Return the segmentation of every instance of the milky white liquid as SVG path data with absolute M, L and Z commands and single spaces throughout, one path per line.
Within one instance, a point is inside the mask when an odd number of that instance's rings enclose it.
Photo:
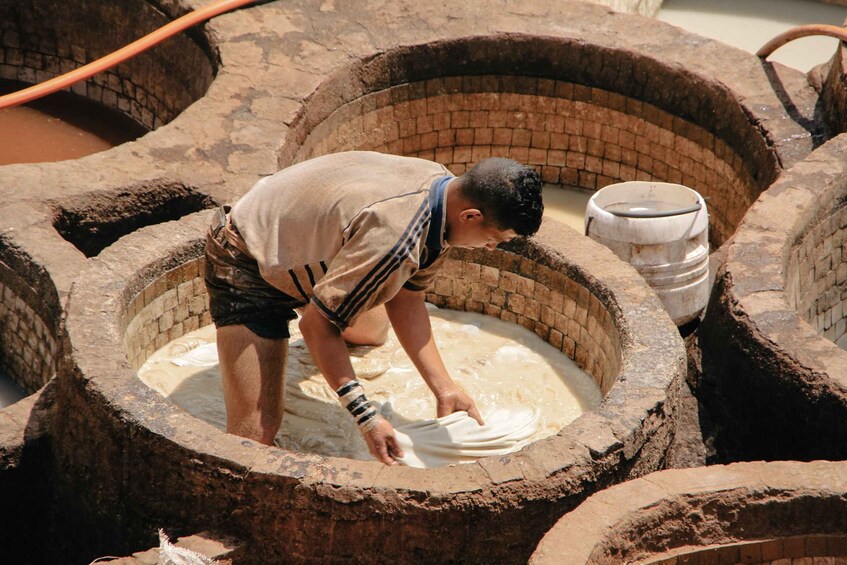
M 582 371 L 566 356 L 524 328 L 485 315 L 430 308 L 430 313 L 436 342 L 453 379 L 472 397 L 483 416 L 498 408 L 532 408 L 539 412 L 539 427 L 529 442 L 553 435 L 585 411 L 599 404 L 602 396 L 594 380 Z M 286 377 L 284 419 L 275 443 L 286 449 L 359 459 L 371 458 L 355 424 L 312 362 L 296 324 L 292 323 Z M 392 330 L 385 345 L 378 347 L 350 347 L 351 361 L 368 397 L 394 426 L 436 418 L 436 409 L 434 397 L 398 343 Z M 215 341 L 214 326 L 207 326 L 171 342 L 151 356 L 138 373 L 141 380 L 195 416 L 221 429 L 225 429 L 225 413 L 218 366 L 177 366 L 172 362 L 187 352 L 197 352 Z
M 545 184 L 543 187 L 542 196 L 544 204 L 544 216 L 549 217 L 564 223 L 579 232 L 584 234 L 584 217 L 588 201 L 595 191 L 560 185 Z

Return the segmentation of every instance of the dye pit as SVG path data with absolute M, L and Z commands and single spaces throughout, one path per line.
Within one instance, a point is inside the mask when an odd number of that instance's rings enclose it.
M 232 562 L 526 562 L 556 520 L 621 483 L 631 503 L 715 481 L 745 490 L 742 469 L 792 498 L 791 472 L 823 483 L 810 500 L 822 502 L 828 516 L 841 509 L 831 483 L 844 464 L 727 469 L 704 464 L 755 457 L 755 445 L 726 436 L 725 415 L 702 403 L 726 392 L 721 376 L 739 374 L 739 365 L 719 366 L 714 355 L 735 338 L 716 331 L 744 323 L 719 317 L 734 300 L 729 282 L 743 280 L 733 260 L 727 260 L 706 319 L 682 340 L 643 281 L 605 249 L 583 238 L 581 217 L 567 229 L 555 219 L 546 220 L 538 237 L 491 253 L 458 253 L 427 298 L 440 308 L 484 314 L 523 327 L 575 362 L 598 386 L 604 399 L 557 433 L 502 458 L 442 469 L 383 469 L 377 463 L 246 444 L 189 414 L 139 382 L 137 371 L 157 349 L 209 323 L 200 267 L 207 208 L 232 202 L 260 178 L 304 158 L 345 149 L 373 149 L 440 160 L 458 174 L 486 155 L 506 155 L 532 164 L 540 170 L 549 196 L 573 186 L 578 197 L 626 179 L 685 183 L 709 198 L 711 242 L 717 264 L 751 236 L 742 224 L 750 207 L 834 174 L 844 149 L 820 150 L 837 132 L 838 81 L 821 89 L 799 70 L 768 64 L 727 46 L 647 18 L 618 13 L 589 3 L 528 1 L 508 15 L 484 3 L 450 6 L 401 0 L 389 10 L 356 4 L 265 3 L 214 20 L 142 60 L 77 88 L 74 92 L 117 109 L 151 132 L 134 141 L 75 160 L 0 168 L 0 182 L 11 187 L 0 205 L 0 280 L 2 288 L 0 367 L 31 396 L 0 411 L 0 495 L 27 513 L 0 516 L 0 529 L 10 540 L 0 557 L 11 562 L 87 562 L 104 555 L 125 555 L 154 546 L 159 526 L 175 537 L 202 532 L 228 543 Z M 0 6 L 1 77 L 36 83 L 63 65 L 76 65 L 110 49 L 98 26 L 129 33 L 115 22 L 138 21 L 138 33 L 180 14 L 184 6 L 128 2 L 109 10 L 97 3 L 77 21 L 57 21 L 47 1 Z M 750 311 L 779 326 L 797 304 L 819 339 L 838 332 L 839 267 L 823 226 L 796 251 L 797 290 L 787 311 L 775 307 L 765 286 Z M 773 389 L 763 375 L 765 395 L 745 394 L 742 410 L 753 419 L 792 396 L 791 414 L 839 405 L 838 383 L 822 383 L 811 396 L 788 387 Z M 835 532 L 815 520 L 794 520 L 793 530 L 773 519 L 789 506 L 762 505 L 760 537 L 775 536 L 783 550 L 801 538 L 807 548 Z M 627 545 L 582 535 L 588 563 L 616 563 L 622 547 L 633 547 L 649 559 L 675 559 L 641 528 L 639 536 L 619 530 Z M 681 544 L 732 546 L 739 532 L 692 532 L 683 515 L 671 522 Z M 779 352 L 749 357 L 756 374 L 797 375 L 808 358 L 780 367 Z M 753 508 L 749 496 L 726 497 L 726 513 Z M 804 556 L 839 556 L 837 538 Z M 654 473 L 664 468 L 699 466 L 683 479 Z M 774 248 L 766 236 L 744 258 L 762 258 Z M 91 42 L 91 53 L 74 50 L 60 38 Z M 839 61 L 815 77 L 837 76 Z M 800 214 L 818 218 L 813 201 Z M 821 92 L 833 92 L 834 102 L 821 104 Z M 783 450 L 777 457 L 804 458 L 803 454 Z M 820 277 L 819 288 L 798 284 Z M 780 270 L 760 263 L 762 274 Z M 773 184 L 790 177 L 796 185 Z
M 458 385 L 472 396 L 484 419 L 501 409 L 516 415 L 527 411 L 533 413 L 533 422 L 515 445 L 498 448 L 497 437 L 508 436 L 513 431 L 505 428 L 492 432 L 490 455 L 516 451 L 527 444 L 555 434 L 585 411 L 597 406 L 601 399 L 599 386 L 566 356 L 524 328 L 479 314 L 430 308 L 433 333 L 441 355 Z M 348 414 L 339 409 L 337 398 L 313 363 L 293 321 L 285 381 L 285 414 L 275 445 L 289 450 L 365 460 L 372 459 L 365 444 Z M 214 326 L 207 326 L 174 341 L 154 353 L 138 371 L 141 380 L 197 417 L 221 429 L 226 430 L 225 410 L 220 385 L 220 372 L 214 348 Z M 392 425 L 402 431 L 410 424 L 419 424 L 436 418 L 434 398 L 399 344 L 391 330 L 383 347 L 351 347 L 351 361 L 368 397 Z M 472 461 L 474 446 L 470 445 L 443 459 L 456 463 Z
M 69 93 L 57 93 L 26 105 L 0 110 L 0 166 L 10 164 L 48 162 L 75 159 L 106 150 L 137 138 L 146 133 L 146 129 L 124 115 L 92 101 Z M 19 90 L 29 85 L 0 83 L 0 95 Z

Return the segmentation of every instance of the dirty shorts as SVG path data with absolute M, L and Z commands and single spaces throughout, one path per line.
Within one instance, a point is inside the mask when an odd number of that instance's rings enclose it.
M 297 317 L 294 308 L 302 306 L 303 302 L 289 296 L 269 284 L 261 277 L 257 262 L 249 255 L 235 246 L 227 236 L 228 231 L 231 238 L 234 228 L 231 223 L 227 226 L 229 206 L 217 209 L 214 214 L 207 235 L 205 251 L 205 282 L 209 295 L 211 317 L 217 327 L 242 324 L 260 337 L 271 339 L 289 338 L 288 322 Z

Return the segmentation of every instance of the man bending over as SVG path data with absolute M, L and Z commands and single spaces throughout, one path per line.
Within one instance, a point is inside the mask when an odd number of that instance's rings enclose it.
M 271 444 L 282 422 L 289 321 L 296 318 L 295 309 L 301 309 L 299 328 L 315 363 L 360 428 L 372 455 L 387 465 L 397 464 L 392 455 L 402 456 L 390 423 L 370 404 L 353 371 L 346 345 L 381 345 L 386 338 L 389 320 L 399 341 L 436 398 L 438 418 L 462 410 L 483 424 L 473 400 L 450 378 L 434 342 L 424 297 L 450 247 L 492 248 L 515 237 L 533 235 L 540 226 L 543 208 L 539 175 L 532 169 L 505 158 L 488 158 L 457 178 L 441 165 L 421 159 L 368 152 L 347 152 L 323 156 L 294 165 L 261 180 L 230 209 L 218 209 L 207 236 L 205 279 L 210 298 L 211 315 L 217 329 L 217 342 L 227 414 L 227 432 Z

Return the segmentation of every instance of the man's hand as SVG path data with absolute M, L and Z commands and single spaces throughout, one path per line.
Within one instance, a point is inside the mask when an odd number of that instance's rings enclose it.
M 392 425 L 385 419 L 378 415 L 379 421 L 369 431 L 363 432 L 363 436 L 368 446 L 370 453 L 378 460 L 386 465 L 392 466 L 400 464 L 391 456 L 403 457 L 404 453 L 397 443 Z
M 472 399 L 452 381 L 440 356 L 433 337 L 429 318 L 424 299 L 424 293 L 402 288 L 386 305 L 386 311 L 400 343 L 436 397 L 437 403 L 437 416 L 441 417 L 464 410 L 482 426 L 484 423 Z
M 462 390 L 457 387 L 443 392 L 436 396 L 437 406 L 437 415 L 439 418 L 453 413 L 459 411 L 466 411 L 468 415 L 477 421 L 479 425 L 484 425 L 484 421 L 478 411 L 472 398 Z

